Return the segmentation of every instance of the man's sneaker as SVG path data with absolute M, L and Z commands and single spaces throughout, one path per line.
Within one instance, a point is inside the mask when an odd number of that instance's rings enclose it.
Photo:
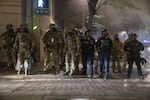
M 108 77 L 104 77 L 104 80 L 108 80 Z
M 94 77 L 91 75 L 86 76 L 89 78 L 90 78 Z

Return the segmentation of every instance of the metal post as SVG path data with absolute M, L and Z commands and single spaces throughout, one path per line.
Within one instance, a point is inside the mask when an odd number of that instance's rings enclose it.
M 33 14 L 33 1 L 35 0 L 25 0 L 27 5 L 26 6 L 27 13 L 26 16 L 26 24 L 27 24 L 30 31 L 31 32 L 32 32 L 33 20 L 33 16 L 32 18 Z
M 22 9 L 21 7 L 22 13 L 22 24 L 25 24 L 26 22 L 26 0 L 23 0 L 21 1 L 21 5 Z

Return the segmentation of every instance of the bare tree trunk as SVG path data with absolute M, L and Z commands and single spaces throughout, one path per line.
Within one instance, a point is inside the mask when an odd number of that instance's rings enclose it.
M 87 24 L 87 28 L 90 29 L 92 29 L 94 16 L 96 13 L 96 7 L 98 0 L 88 0 L 88 4 L 89 16 Z
M 90 29 L 92 28 L 94 16 L 95 14 L 94 15 L 93 11 L 89 10 L 89 18 L 87 24 L 87 28 Z

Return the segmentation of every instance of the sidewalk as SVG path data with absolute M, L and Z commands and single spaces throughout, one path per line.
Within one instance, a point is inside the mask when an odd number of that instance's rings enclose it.
M 88 78 L 85 76 L 79 75 L 75 75 L 72 77 L 64 76 L 62 75 L 62 71 L 59 75 L 47 74 L 41 73 L 38 69 L 37 72 L 32 75 L 24 76 L 23 74 L 18 76 L 15 72 L 7 74 L 0 75 L 0 100 L 150 100 L 150 74 L 146 75 L 144 80 L 137 79 L 137 75 L 136 68 L 134 68 L 131 79 L 125 79 L 123 78 L 123 74 L 110 72 L 110 79 L 106 80 L 102 78 L 97 78 L 97 76 L 95 73 L 94 78 Z
M 40 74 L 36 75 L 31 75 L 27 76 L 21 75 L 22 76 L 14 75 L 6 75 L 0 76 L 0 100 L 150 100 L 150 75 L 149 75 L 143 80 L 142 80 L 135 78 L 128 79 L 128 80 L 124 79 L 112 78 L 108 80 L 106 80 L 99 78 L 93 78 L 93 79 L 80 76 L 75 76 L 71 78 L 49 74 Z

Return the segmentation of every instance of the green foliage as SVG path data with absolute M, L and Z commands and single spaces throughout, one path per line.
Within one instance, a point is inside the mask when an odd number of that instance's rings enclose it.
M 105 28 L 105 26 L 100 23 L 99 24 L 99 20 L 100 20 L 105 17 L 102 15 L 94 15 L 93 26 L 99 28 Z
M 104 4 L 106 5 L 110 5 L 116 8 L 128 8 L 137 9 L 137 7 L 134 7 L 136 6 L 132 4 L 131 1 L 132 0 L 105 0 Z
M 100 19 L 104 17 L 103 15 L 94 15 L 94 19 L 96 20 Z M 87 21 L 89 18 L 89 16 L 87 16 Z
M 105 28 L 105 26 L 99 23 L 95 22 L 93 25 L 94 27 L 99 28 Z
M 100 19 L 104 17 L 104 15 L 94 15 L 95 20 L 96 19 Z
M 103 6 L 114 6 L 112 7 L 121 9 L 126 8 L 137 9 L 139 8 L 135 7 L 136 6 L 132 4 L 131 0 L 86 0 L 88 1 L 89 13 L 89 18 L 87 20 L 89 21 L 87 21 L 89 26 L 92 26 L 92 22 L 93 23 L 95 19 L 101 19 L 103 17 L 105 16 L 97 16 L 96 14 L 97 10 L 98 10 Z

